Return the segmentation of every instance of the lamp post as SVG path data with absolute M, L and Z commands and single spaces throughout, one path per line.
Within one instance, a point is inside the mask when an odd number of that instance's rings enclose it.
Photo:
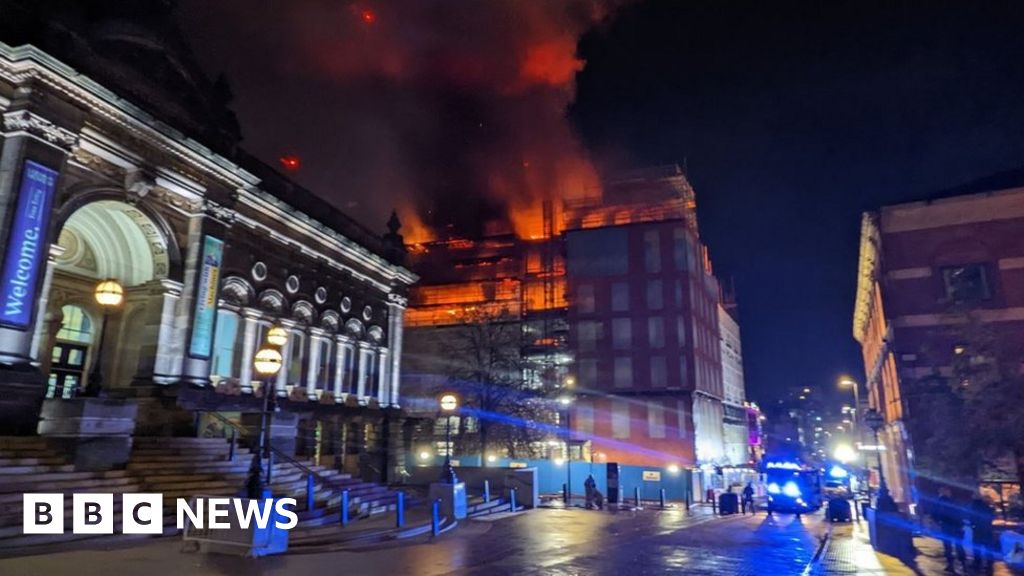
M 279 350 L 272 346 L 266 346 L 257 351 L 254 358 L 254 367 L 262 382 L 263 403 L 260 420 L 260 435 L 257 452 L 254 456 L 247 483 L 249 498 L 263 498 L 267 487 L 265 481 L 269 474 L 264 473 L 265 460 L 269 461 L 270 441 L 269 437 L 271 402 L 273 379 L 281 369 L 283 364 L 283 358 Z
M 98 283 L 94 291 L 94 297 L 103 312 L 101 323 L 98 343 L 94 361 L 88 378 L 88 382 L 83 396 L 97 397 L 101 394 L 103 381 L 102 370 L 102 360 L 104 352 L 105 332 L 109 311 L 121 305 L 124 298 L 124 290 L 120 283 L 112 279 L 108 279 Z
M 565 495 L 565 505 L 570 507 L 572 495 L 571 466 L 571 420 L 571 405 L 573 401 L 572 397 L 568 395 L 559 396 L 559 402 L 565 409 L 565 447 L 566 477 L 567 481 Z
M 877 510 L 887 512 L 892 511 L 896 511 L 897 507 L 889 492 L 885 479 L 882 464 L 881 450 L 882 446 L 879 440 L 879 431 L 884 425 L 884 417 L 878 410 L 871 408 L 865 414 L 865 422 L 873 432 L 876 452 L 877 454 L 877 463 L 879 475 L 879 488 L 877 493 L 875 506 Z
M 445 393 L 440 397 L 439 402 L 440 407 L 446 418 L 446 455 L 441 474 L 441 481 L 448 484 L 455 484 L 459 481 L 451 464 L 451 454 L 452 450 L 451 435 L 451 415 L 458 407 L 458 397 L 452 393 Z
M 854 399 L 853 413 L 851 419 L 853 423 L 853 434 L 855 443 L 859 441 L 858 432 L 858 427 L 857 422 L 860 416 L 859 411 L 860 407 L 859 400 L 859 383 L 851 378 L 847 377 L 844 377 L 839 380 L 839 387 L 847 386 L 851 387 L 853 391 Z

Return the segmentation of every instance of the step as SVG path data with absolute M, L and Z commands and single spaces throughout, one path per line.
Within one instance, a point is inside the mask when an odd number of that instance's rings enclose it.
M 14 448 L 37 447 L 45 448 L 48 446 L 46 438 L 36 436 L 0 436 L 0 450 Z
M 227 461 L 228 453 L 202 453 L 200 454 L 155 454 L 142 457 L 132 456 L 129 462 L 158 462 L 162 463 L 191 462 L 214 462 Z
M 67 463 L 64 458 L 57 456 L 50 456 L 48 457 L 22 457 L 0 458 L 0 472 L 4 468 L 10 466 L 37 465 L 59 465 Z
M 133 486 L 137 487 L 141 485 L 138 479 L 129 477 L 122 477 L 118 478 L 102 478 L 59 480 L 41 480 L 24 482 L 6 483 L 1 487 L 0 501 L 13 496 L 19 498 L 26 492 L 64 492 L 68 491 L 91 492 L 117 492 L 128 489 L 122 489 L 123 486 Z
M 0 465 L 0 489 L 2 489 L 2 485 L 7 479 L 6 477 L 17 475 L 30 475 L 56 473 L 73 472 L 76 467 L 72 464 L 48 465 L 42 465 L 32 464 L 30 465 Z

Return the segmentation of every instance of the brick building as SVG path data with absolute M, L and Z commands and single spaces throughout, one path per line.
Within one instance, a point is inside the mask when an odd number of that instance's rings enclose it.
M 862 347 L 870 404 L 886 417 L 880 440 L 885 447 L 882 467 L 896 501 L 914 503 L 915 458 L 923 456 L 936 427 L 921 426 L 928 414 L 921 402 L 924 382 L 951 378 L 956 356 L 971 353 L 957 335 L 969 319 L 978 320 L 1020 355 L 1024 341 L 1024 188 L 989 179 L 967 186 L 936 199 L 889 206 L 863 216 L 858 283 L 853 327 L 854 335 Z
M 537 369 L 533 375 L 537 389 L 553 398 L 573 381 L 570 415 L 574 457 L 627 464 L 688 466 L 725 463 L 723 428 L 723 386 L 718 321 L 719 285 L 698 234 L 693 190 L 677 165 L 623 173 L 606 179 L 601 197 L 566 200 L 558 217 L 547 207 L 543 238 L 529 239 L 497 234 L 480 239 L 441 240 L 412 247 L 412 267 L 422 278 L 413 290 L 407 318 L 407 360 L 403 386 L 428 392 L 445 379 L 431 352 L 468 310 L 502 313 L 522 325 L 524 357 Z M 551 418 L 564 425 L 564 412 Z M 556 413 L 563 409 L 551 402 Z

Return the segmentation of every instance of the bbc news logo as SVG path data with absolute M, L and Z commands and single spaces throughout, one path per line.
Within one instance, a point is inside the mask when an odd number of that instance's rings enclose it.
M 176 529 L 248 529 L 253 524 L 261 530 L 272 524 L 275 528 L 288 530 L 297 526 L 298 518 L 294 510 L 297 501 L 293 498 L 259 500 L 236 498 L 201 497 L 191 500 L 176 498 Z M 114 534 L 117 511 L 114 494 L 89 493 L 72 495 L 72 534 Z M 162 534 L 164 530 L 164 497 L 158 493 L 121 494 L 121 513 L 120 532 L 124 534 Z M 65 534 L 65 495 L 60 493 L 24 493 L 23 498 L 23 534 Z

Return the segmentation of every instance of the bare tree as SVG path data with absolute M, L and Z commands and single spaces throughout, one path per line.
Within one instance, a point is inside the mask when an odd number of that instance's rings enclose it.
M 985 470 L 1010 467 L 1019 482 L 1024 482 L 1024 380 L 1021 351 L 1016 343 L 1020 336 L 1002 333 L 999 326 L 979 320 L 977 311 L 956 311 L 943 340 L 955 343 L 950 370 L 944 372 L 936 365 L 932 375 L 917 380 L 909 386 L 912 432 L 915 443 L 920 446 L 918 460 L 921 468 L 936 477 L 976 482 Z
M 462 402 L 462 414 L 474 417 L 477 424 L 477 435 L 467 434 L 467 418 L 460 419 L 459 441 L 461 451 L 479 450 L 484 458 L 494 446 L 502 446 L 512 458 L 531 455 L 530 447 L 544 436 L 547 428 L 554 420 L 542 390 L 534 384 L 528 376 L 533 366 L 523 355 L 522 323 L 508 312 L 494 312 L 477 309 L 464 312 L 463 322 L 447 331 L 445 347 L 449 359 L 448 386 L 460 395 Z

